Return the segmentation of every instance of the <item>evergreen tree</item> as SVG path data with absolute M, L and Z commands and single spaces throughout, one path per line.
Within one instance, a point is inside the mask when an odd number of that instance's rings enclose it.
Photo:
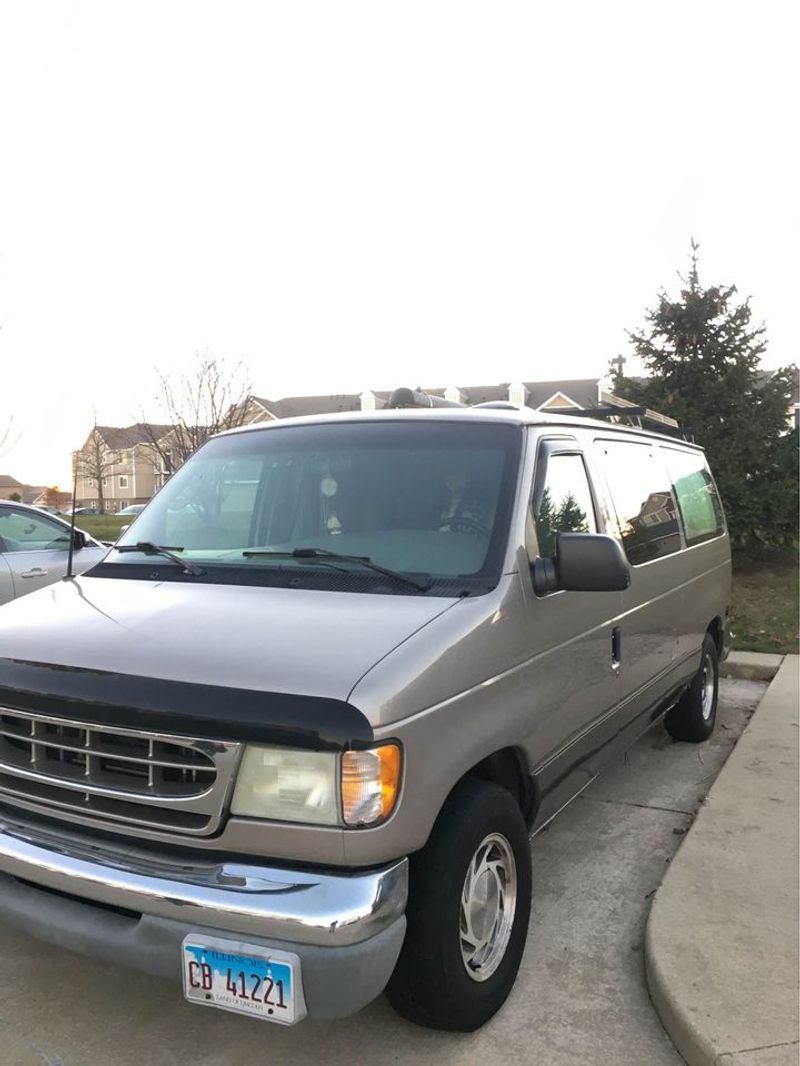
M 760 370 L 760 359 L 766 348 L 766 326 L 752 326 L 749 300 L 737 304 L 734 285 L 705 287 L 699 281 L 697 243 L 692 241 L 691 270 L 677 301 L 670 298 L 663 289 L 659 294 L 657 307 L 645 313 L 646 327 L 628 334 L 637 356 L 641 359 L 651 376 L 637 380 L 615 375 L 614 391 L 626 398 L 668 414 L 693 432 L 697 443 L 705 448 L 725 505 L 731 534 L 736 544 L 790 544 L 797 538 L 798 492 L 798 434 L 786 420 L 797 367 L 786 367 L 769 375 Z
M 543 492 L 538 512 L 536 516 L 536 524 L 540 555 L 545 557 L 553 555 L 555 551 L 555 534 L 557 527 L 554 522 L 555 516 L 553 503 L 549 489 L 545 488 Z
M 545 556 L 554 555 L 556 550 L 556 533 L 561 532 L 588 532 L 587 516 L 570 492 L 566 496 L 559 507 L 555 506 L 549 488 L 544 488 L 536 519 L 536 524 L 540 555 Z
M 588 532 L 587 515 L 570 492 L 565 498 L 556 516 L 554 525 L 556 529 L 562 532 Z

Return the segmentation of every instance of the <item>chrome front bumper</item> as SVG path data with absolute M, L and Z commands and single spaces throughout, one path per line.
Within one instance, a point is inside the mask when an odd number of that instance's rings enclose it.
M 84 901 L 163 919 L 272 940 L 325 947 L 342 947 L 362 943 L 390 927 L 404 914 L 408 888 L 408 864 L 406 859 L 366 872 L 338 873 L 298 870 L 228 861 L 184 861 L 91 840 L 69 832 L 21 822 L 0 814 L 0 873 Z

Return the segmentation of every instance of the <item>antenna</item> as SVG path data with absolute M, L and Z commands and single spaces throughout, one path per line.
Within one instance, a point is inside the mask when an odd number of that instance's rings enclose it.
M 67 569 L 65 580 L 72 578 L 75 531 L 75 511 L 77 504 L 76 498 L 78 474 L 78 459 L 77 454 L 74 454 L 73 488 L 70 530 L 70 538 L 68 556 Z

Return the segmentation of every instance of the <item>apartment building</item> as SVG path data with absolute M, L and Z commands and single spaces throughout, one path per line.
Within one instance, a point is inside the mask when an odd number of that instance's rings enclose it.
M 80 449 L 73 454 L 73 461 L 77 466 L 76 505 L 114 513 L 133 503 L 146 503 L 161 485 L 167 476 L 160 453 L 153 442 L 158 440 L 163 450 L 165 440 L 172 431 L 172 426 L 146 423 L 137 423 L 127 427 L 94 426 Z
M 77 506 L 102 509 L 113 514 L 131 503 L 146 503 L 170 475 L 173 467 L 169 445 L 175 429 L 168 425 L 137 423 L 127 427 L 95 426 L 74 457 L 78 465 Z M 619 408 L 621 414 L 634 405 L 613 393 L 600 378 L 565 379 L 472 386 L 451 385 L 424 389 L 431 394 L 470 405 L 493 402 L 506 402 L 543 411 L 605 407 Z M 362 410 L 373 411 L 385 407 L 392 392 L 368 389 L 362 392 L 286 397 L 277 400 L 251 395 L 231 423 L 241 425 L 308 415 Z M 649 412 L 667 425 L 674 425 L 674 420 Z

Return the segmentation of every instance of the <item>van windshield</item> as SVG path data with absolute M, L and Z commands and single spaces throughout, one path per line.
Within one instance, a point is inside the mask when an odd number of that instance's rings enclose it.
M 160 566 L 167 560 L 134 548 L 138 544 L 160 545 L 188 562 L 204 567 L 205 580 L 247 583 L 274 584 L 269 575 L 304 572 L 303 586 L 370 589 L 370 581 L 386 591 L 387 577 L 357 562 L 362 559 L 399 574 L 423 576 L 434 595 L 437 582 L 451 585 L 454 580 L 495 584 L 498 578 L 507 537 L 522 431 L 511 424 L 444 421 L 409 420 L 325 423 L 249 431 L 213 439 L 176 473 L 123 536 L 108 559 L 114 570 Z M 400 581 L 388 591 L 412 595 L 429 589 Z M 174 564 L 168 578 L 181 578 L 181 568 Z

